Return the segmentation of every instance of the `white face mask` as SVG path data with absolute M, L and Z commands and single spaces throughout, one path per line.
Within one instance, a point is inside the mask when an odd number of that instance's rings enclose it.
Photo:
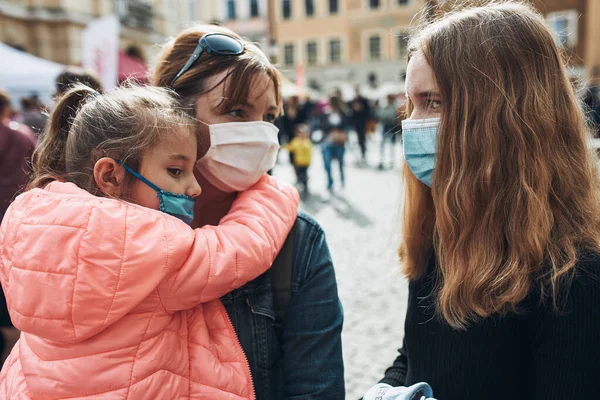
M 208 125 L 211 144 L 209 149 L 205 156 L 198 161 L 197 168 L 208 181 L 219 190 L 226 192 L 233 192 L 244 191 L 256 183 L 263 175 L 274 167 L 279 149 L 278 134 L 278 128 L 273 124 L 261 121 L 253 121 L 251 122 L 234 122 Z

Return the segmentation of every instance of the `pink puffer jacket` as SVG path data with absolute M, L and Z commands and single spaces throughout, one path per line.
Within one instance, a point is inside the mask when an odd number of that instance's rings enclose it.
M 219 297 L 253 279 L 269 268 L 295 221 L 299 201 L 296 190 L 265 175 L 254 187 L 239 195 L 230 212 L 219 225 L 193 230 L 177 219 L 160 212 L 121 201 L 95 197 L 70 183 L 53 182 L 44 189 L 34 189 L 18 197 L 9 209 L 0 228 L 0 256 L 1 278 L 12 321 L 23 333 L 0 373 L 0 399 L 254 399 L 254 391 L 247 362 Z

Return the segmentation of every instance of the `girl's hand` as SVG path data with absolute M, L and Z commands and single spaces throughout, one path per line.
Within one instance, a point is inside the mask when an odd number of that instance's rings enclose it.
M 381 383 L 377 384 L 368 391 L 363 398 L 363 400 L 436 400 L 432 398 L 433 392 L 430 386 L 426 383 L 422 382 L 423 383 L 418 383 L 409 387 L 393 387 L 387 384 Z

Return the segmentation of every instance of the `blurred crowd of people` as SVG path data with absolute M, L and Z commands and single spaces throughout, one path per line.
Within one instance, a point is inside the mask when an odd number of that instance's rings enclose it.
M 311 157 L 302 156 L 298 157 L 298 153 L 308 153 L 308 142 L 319 144 L 327 180 L 327 191 L 344 190 L 346 178 L 345 165 L 347 148 L 357 148 L 356 164 L 360 167 L 368 167 L 368 137 L 375 134 L 381 135 L 380 140 L 379 158 L 377 169 L 382 170 L 393 168 L 396 163 L 396 146 L 401 140 L 402 130 L 399 122 L 404 111 L 405 96 L 398 94 L 389 93 L 384 102 L 370 100 L 361 94 L 359 87 L 355 87 L 354 97 L 348 101 L 344 101 L 341 91 L 336 89 L 327 99 L 315 101 L 308 97 L 301 99 L 297 96 L 290 96 L 285 101 L 283 114 L 275 122 L 280 131 L 279 138 L 282 147 L 288 150 L 290 163 L 294 166 L 299 184 L 305 195 L 309 194 L 307 171 Z M 333 162 L 337 163 L 339 180 L 339 184 L 334 180 Z

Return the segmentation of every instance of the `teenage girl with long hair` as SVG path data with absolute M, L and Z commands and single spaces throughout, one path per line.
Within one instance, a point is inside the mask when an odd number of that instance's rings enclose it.
M 596 369 L 600 354 L 600 188 L 598 172 L 583 111 L 567 75 L 564 60 L 542 15 L 523 2 L 504 1 L 460 8 L 424 25 L 410 39 L 406 87 L 409 107 L 407 120 L 403 121 L 405 198 L 403 221 L 403 239 L 398 252 L 410 284 L 403 348 L 375 391 L 382 388 L 390 396 L 398 389 L 387 386 L 409 386 L 422 381 L 427 382 L 438 399 L 538 399 L 597 398 L 598 390 Z

